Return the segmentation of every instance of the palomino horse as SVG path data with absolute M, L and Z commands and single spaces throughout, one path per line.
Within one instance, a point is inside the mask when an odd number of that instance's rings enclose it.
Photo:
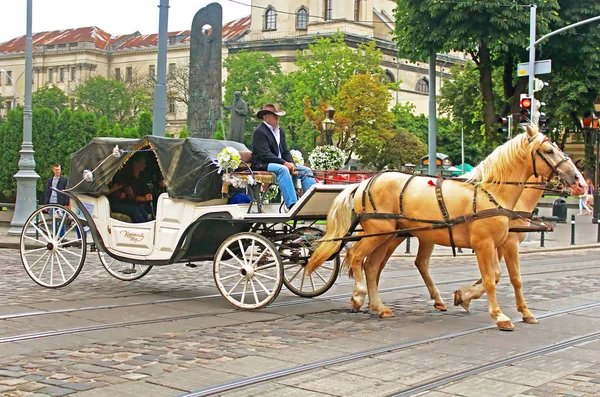
M 354 269 L 362 265 L 365 258 L 370 257 L 364 264 L 371 310 L 377 311 L 382 318 L 394 315 L 380 300 L 377 285 L 379 273 L 389 245 L 395 238 L 395 231 L 406 229 L 422 243 L 430 246 L 428 259 L 435 244 L 474 249 L 487 296 L 490 315 L 500 329 L 513 329 L 514 325 L 501 311 L 496 298 L 494 264 L 497 259 L 495 251 L 507 238 L 510 217 L 514 215 L 512 211 L 524 188 L 524 184 L 533 174 L 547 177 L 555 172 L 559 173 L 566 182 L 573 186 L 574 194 L 587 188 L 586 183 L 568 158 L 542 134 L 528 126 L 527 132 L 519 135 L 499 147 L 473 170 L 473 177 L 468 183 L 450 180 L 434 182 L 431 177 L 412 176 L 394 172 L 383 173 L 376 178 L 348 187 L 334 201 L 327 218 L 327 232 L 307 265 L 306 270 L 312 272 L 339 250 L 342 238 L 349 232 L 352 225 L 350 208 L 354 208 L 365 235 L 362 240 L 348 251 L 349 266 Z M 451 199 L 445 202 L 444 196 Z
M 501 273 L 499 263 L 504 256 L 508 268 L 511 281 L 513 285 L 518 311 L 522 313 L 523 322 L 534 324 L 538 322 L 528 308 L 525 302 L 520 281 L 520 267 L 518 255 L 519 244 L 526 238 L 526 232 L 511 232 L 505 241 L 496 250 L 498 261 L 494 261 L 494 272 L 496 284 L 499 282 Z M 429 273 L 429 263 L 433 245 L 427 242 L 420 243 L 415 263 L 427 287 L 431 297 L 434 301 L 434 306 L 437 310 L 446 311 L 446 305 L 442 298 Z M 531 213 L 535 207 L 544 190 L 541 185 L 545 185 L 544 178 L 532 176 L 526 183 L 528 185 L 520 197 L 514 209 L 515 212 Z M 468 312 L 471 299 L 477 299 L 482 296 L 485 291 L 480 279 L 472 285 L 463 287 L 456 291 L 454 302 L 455 306 L 461 305 Z M 354 291 L 351 301 L 354 310 L 358 311 L 363 304 L 366 290 L 362 273 L 362 263 L 359 263 L 356 268 L 349 268 L 349 274 L 356 279 Z M 397 237 L 389 244 L 385 257 L 380 266 L 378 274 L 378 280 L 385 265 L 398 246 L 404 241 L 407 237 Z M 509 229 L 529 226 L 531 222 L 527 219 L 511 219 Z M 344 266 L 350 266 L 349 255 L 344 262 Z M 369 262 L 369 257 L 365 260 Z

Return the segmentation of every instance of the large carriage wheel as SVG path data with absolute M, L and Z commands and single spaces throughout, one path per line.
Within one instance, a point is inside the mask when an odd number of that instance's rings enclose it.
M 143 277 L 154 267 L 150 265 L 142 265 L 120 261 L 109 256 L 100 250 L 98 250 L 99 258 L 103 266 L 109 274 L 118 279 L 124 281 L 132 281 L 137 280 Z
M 278 295 L 282 287 L 283 269 L 281 258 L 274 245 L 263 236 L 253 233 L 246 232 L 233 235 L 222 243 L 215 256 L 214 263 L 214 276 L 216 285 L 222 295 L 233 305 L 239 308 L 251 310 L 261 308 L 271 303 Z
M 283 282 L 288 289 L 295 294 L 302 297 L 316 297 L 328 291 L 334 284 L 339 274 L 340 260 L 337 254 L 333 260 L 327 261 L 310 275 L 306 274 L 305 267 L 308 259 L 314 250 L 313 242 L 323 236 L 323 231 L 313 227 L 303 227 L 296 229 L 296 232 L 304 242 L 299 242 L 300 257 L 304 258 L 298 262 L 290 263 L 284 263 L 284 277 Z M 283 248 L 281 251 L 284 258 L 287 256 L 289 249 Z
M 20 251 L 22 262 L 27 273 L 37 284 L 50 288 L 57 288 L 65 286 L 72 282 L 79 274 L 85 261 L 86 253 L 86 237 L 81 223 L 77 216 L 70 210 L 60 205 L 52 204 L 38 208 L 27 220 L 22 231 L 20 242 Z

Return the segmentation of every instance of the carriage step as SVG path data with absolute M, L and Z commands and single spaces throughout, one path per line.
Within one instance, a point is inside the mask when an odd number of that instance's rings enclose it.
M 120 273 L 125 274 L 132 274 L 137 273 L 137 270 L 135 268 L 131 268 L 129 269 L 124 269 L 120 271 Z
M 186 266 L 192 268 L 197 268 L 197 265 L 193 263 L 187 263 Z

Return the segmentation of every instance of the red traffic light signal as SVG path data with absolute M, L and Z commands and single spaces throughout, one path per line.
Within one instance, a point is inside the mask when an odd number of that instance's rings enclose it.
M 525 97 L 520 99 L 520 105 L 521 109 L 525 109 L 529 111 L 531 110 L 532 102 L 530 97 Z

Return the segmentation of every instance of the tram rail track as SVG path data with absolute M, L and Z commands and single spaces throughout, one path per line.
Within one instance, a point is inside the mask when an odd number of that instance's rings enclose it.
M 222 294 L 211 294 L 198 296 L 178 298 L 171 298 L 149 301 L 144 301 L 121 304 L 113 304 L 97 305 L 49 310 L 42 310 L 18 313 L 13 313 L 4 315 L 0 315 L 0 320 L 7 320 L 40 316 L 58 314 L 64 314 L 95 310 L 115 309 L 122 308 L 153 305 L 220 298 Z M 541 271 L 522 273 L 522 276 L 527 276 L 580 271 L 600 269 L 600 266 L 590 266 L 578 268 Z M 338 294 L 320 297 L 310 298 L 301 298 L 301 302 L 306 303 L 320 302 L 324 300 L 335 300 L 345 298 L 349 298 L 352 294 Z M 414 289 L 425 284 L 421 283 L 404 286 L 392 287 L 380 290 L 380 293 Z M 473 278 L 464 278 L 437 282 L 436 285 L 445 285 L 463 282 L 473 281 Z M 391 280 L 404 278 L 419 277 L 419 274 L 403 274 L 394 276 L 386 277 L 386 280 Z M 277 302 L 268 307 L 276 307 L 300 304 L 295 301 Z M 438 276 L 452 274 L 457 274 L 449 271 L 432 274 L 432 276 Z M 336 286 L 353 285 L 354 281 L 337 283 Z M 233 310 L 218 314 L 224 314 L 237 311 Z M 585 263 L 590 261 L 582 261 L 581 263 Z
M 229 314 L 238 312 L 238 309 L 232 309 L 219 312 L 200 313 L 151 319 L 117 322 L 102 324 L 98 324 L 53 330 L 24 334 L 0 337 L 0 345 L 8 343 L 25 341 L 57 336 L 83 333 L 88 332 L 119 328 L 154 324 L 188 320 L 211 316 Z M 352 293 L 343 293 L 307 299 L 308 298 L 300 298 L 288 301 L 276 302 L 269 306 L 269 308 L 274 308 L 301 305 L 306 305 L 326 301 L 333 301 L 351 298 Z M 422 283 L 409 285 L 385 288 L 379 290 L 380 294 L 390 293 L 414 289 L 423 287 Z M 437 285 L 446 285 L 473 281 L 472 277 L 461 279 L 449 280 L 437 283 Z M 563 270 L 551 270 L 523 274 L 523 276 L 556 273 L 565 271 Z M 205 296 L 205 298 L 220 297 L 220 294 Z M 52 313 L 44 312 L 50 314 L 56 314 Z
M 379 355 L 400 351 L 435 342 L 443 341 L 480 332 L 496 329 L 496 325 L 488 325 L 446 334 L 363 351 L 305 364 L 285 369 L 207 387 L 187 393 L 180 394 L 176 397 L 203 397 L 238 390 L 266 382 L 297 375 L 314 370 L 344 364 Z M 555 351 L 592 340 L 600 338 L 600 331 L 556 343 L 540 348 L 470 368 L 445 377 L 434 378 L 405 389 L 394 392 L 389 396 L 410 396 L 451 382 L 513 362 Z M 549 318 L 588 309 L 599 307 L 600 301 L 568 307 L 547 312 L 536 317 L 539 319 Z

